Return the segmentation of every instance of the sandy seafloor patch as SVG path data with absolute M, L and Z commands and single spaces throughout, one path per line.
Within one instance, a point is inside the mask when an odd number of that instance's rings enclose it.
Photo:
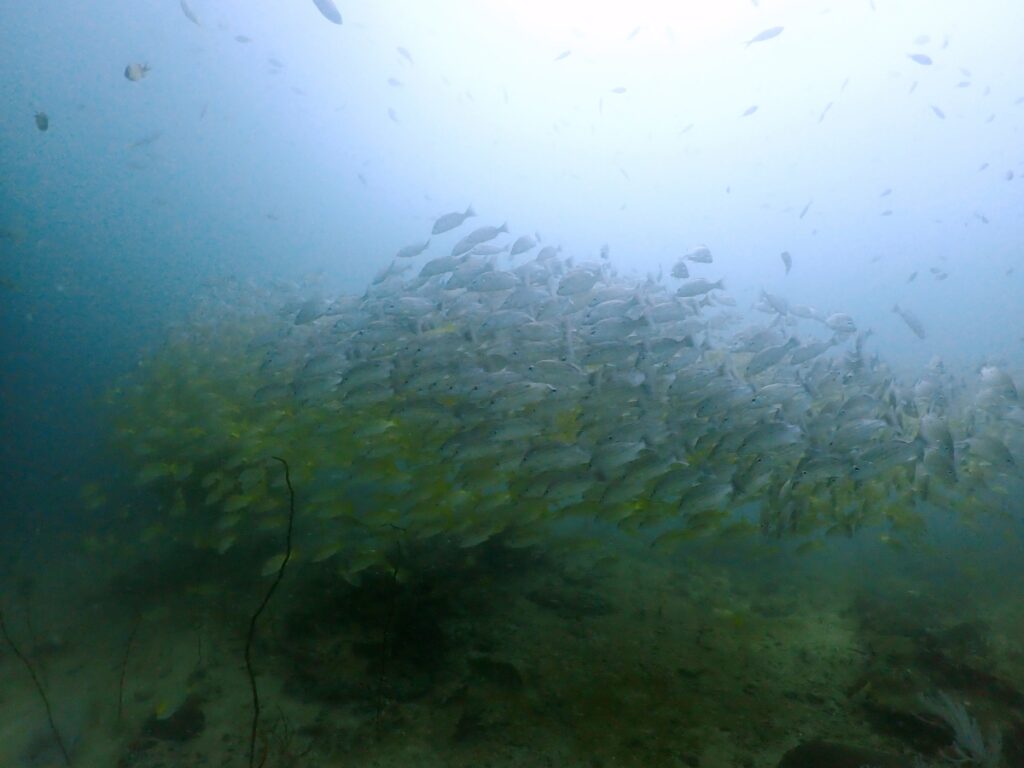
M 701 768 L 772 768 L 787 749 L 816 737 L 906 755 L 941 746 L 941 731 L 928 736 L 887 727 L 917 709 L 922 691 L 945 690 L 967 702 L 980 721 L 1002 727 L 1010 751 L 1024 711 L 1013 695 L 1024 688 L 1024 601 L 1010 584 L 981 591 L 982 571 L 953 584 L 916 569 L 853 557 L 866 566 L 848 573 L 828 569 L 828 552 L 808 558 L 775 554 L 759 559 L 756 546 L 732 545 L 730 557 L 699 551 L 656 556 L 641 547 L 625 548 L 614 560 L 589 553 L 556 558 L 515 552 L 398 588 L 383 578 L 375 589 L 356 593 L 322 567 L 290 572 L 261 623 L 254 655 L 263 707 L 258 751 L 267 766 L 363 767 L 694 766 Z M 5 592 L 4 609 L 12 634 L 40 673 L 76 767 L 245 766 L 252 707 L 242 656 L 247 618 L 268 582 L 192 565 L 177 568 L 142 559 L 133 565 L 81 558 L 42 569 Z M 0 656 L 0 767 L 39 768 L 62 765 L 37 694 L 23 666 L 5 648 Z

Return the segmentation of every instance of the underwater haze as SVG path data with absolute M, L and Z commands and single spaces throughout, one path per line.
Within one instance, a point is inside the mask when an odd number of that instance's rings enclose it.
M 0 4 L 0 328 L 3 512 L 0 516 L 0 766 L 465 766 L 604 765 L 797 768 L 1024 767 L 1024 152 L 1024 5 L 1010 0 L 632 0 L 381 0 L 174 0 Z

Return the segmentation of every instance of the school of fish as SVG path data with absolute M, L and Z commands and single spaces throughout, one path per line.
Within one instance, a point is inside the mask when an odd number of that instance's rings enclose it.
M 226 553 L 239 539 L 284 531 L 287 518 L 280 470 L 266 457 L 284 455 L 291 463 L 302 506 L 295 560 L 336 561 L 346 577 L 387 561 L 393 548 L 438 537 L 469 547 L 496 537 L 513 544 L 600 539 L 601 531 L 628 530 L 659 551 L 696 536 L 789 535 L 814 548 L 828 535 L 850 536 L 862 528 L 899 547 L 914 539 L 937 508 L 964 514 L 1011 512 L 1024 487 L 1024 403 L 1009 371 L 987 364 L 972 377 L 954 376 L 937 360 L 914 381 L 900 381 L 883 361 L 864 351 L 865 333 L 848 314 L 822 312 L 763 291 L 757 307 L 769 318 L 759 325 L 744 325 L 721 281 L 690 277 L 686 265 L 714 263 L 706 245 L 682 255 L 670 275 L 638 277 L 619 274 L 605 252 L 595 260 L 575 259 L 527 234 L 486 255 L 473 252 L 508 231 L 505 225 L 477 227 L 439 255 L 428 254 L 429 239 L 403 252 L 359 295 L 321 296 L 307 288 L 239 286 L 212 300 L 116 393 L 121 445 L 137 470 L 136 481 L 165 499 L 152 524 L 163 532 L 168 515 L 191 521 L 174 529 L 193 544 Z M 438 218 L 432 236 L 465 226 L 473 211 Z M 274 573 L 281 556 L 268 561 L 265 573 Z

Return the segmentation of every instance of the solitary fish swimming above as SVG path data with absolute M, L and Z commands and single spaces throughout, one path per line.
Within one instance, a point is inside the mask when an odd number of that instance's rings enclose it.
M 133 82 L 138 82 L 146 76 L 150 70 L 149 65 L 134 63 L 126 66 L 124 73 L 124 76 L 129 80 Z
M 748 48 L 752 43 L 762 42 L 777 37 L 784 31 L 784 27 L 780 26 L 776 26 L 764 30 L 749 40 L 745 44 Z
M 333 23 L 338 24 L 342 24 L 342 16 L 332 0 L 314 0 L 315 5 L 324 17 Z

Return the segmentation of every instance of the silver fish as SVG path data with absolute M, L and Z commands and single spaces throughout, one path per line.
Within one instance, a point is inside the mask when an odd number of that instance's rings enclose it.
M 342 24 L 342 17 L 333 0 L 313 0 L 317 8 L 324 17 L 329 21 L 338 25 Z
M 670 273 L 672 277 L 683 279 L 689 278 L 690 275 L 688 267 L 685 261 L 682 258 L 674 264 Z
M 712 263 L 713 257 L 708 247 L 704 245 L 701 245 L 694 248 L 682 257 L 692 262 L 703 263 Z
M 456 212 L 447 213 L 439 217 L 435 222 L 432 228 L 432 234 L 437 235 L 454 229 L 462 225 L 466 219 L 475 216 L 475 212 L 470 205 L 464 213 Z
M 534 248 L 537 244 L 535 239 L 529 235 L 523 235 L 515 240 L 511 246 L 510 255 L 514 256 L 528 251 Z
M 776 26 L 764 30 L 756 35 L 752 38 L 745 42 L 745 46 L 748 47 L 752 44 L 772 39 L 778 36 L 784 31 L 784 27 L 780 26 Z
M 689 298 L 703 295 L 713 290 L 719 290 L 724 288 L 724 283 L 721 279 L 713 282 L 703 278 L 698 278 L 685 283 L 676 291 L 676 295 L 683 298 Z
M 421 243 L 416 243 L 405 246 L 399 249 L 395 256 L 398 258 L 412 258 L 420 254 L 428 248 L 430 243 L 429 237 L 427 240 Z
M 926 338 L 926 332 L 920 320 L 914 314 L 908 310 L 901 308 L 898 304 L 894 304 L 892 310 L 894 313 L 898 314 L 917 337 L 922 340 Z
M 468 253 L 476 246 L 482 243 L 490 241 L 500 234 L 508 232 L 507 224 L 502 224 L 500 227 L 490 226 L 479 227 L 457 242 L 451 252 L 451 256 L 457 256 Z
M 187 19 L 198 26 L 201 26 L 200 22 L 198 18 L 187 3 L 187 0 L 180 0 L 180 8 Z

